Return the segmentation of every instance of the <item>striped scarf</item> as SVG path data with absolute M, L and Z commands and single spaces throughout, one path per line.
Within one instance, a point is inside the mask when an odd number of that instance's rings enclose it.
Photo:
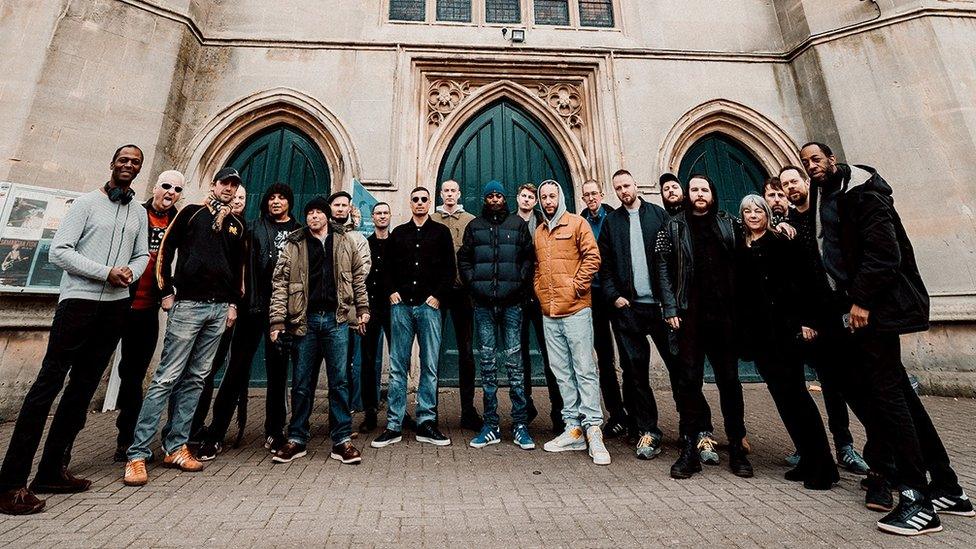
M 224 220 L 231 211 L 230 205 L 221 201 L 212 193 L 210 193 L 207 198 L 206 204 L 213 213 L 214 211 L 214 220 L 212 226 L 214 232 L 220 232 Z

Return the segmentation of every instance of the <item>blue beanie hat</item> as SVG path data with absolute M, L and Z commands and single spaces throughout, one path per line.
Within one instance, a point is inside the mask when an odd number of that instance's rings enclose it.
M 498 193 L 504 196 L 505 194 L 504 188 L 500 181 L 496 180 L 492 180 L 487 183 L 484 188 L 483 197 L 486 198 L 493 193 Z

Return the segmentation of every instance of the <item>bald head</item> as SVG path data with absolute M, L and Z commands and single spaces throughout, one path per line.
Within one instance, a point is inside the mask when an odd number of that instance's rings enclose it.
M 161 212 L 167 211 L 174 206 L 176 202 L 180 199 L 185 183 L 185 177 L 179 171 L 173 170 L 163 171 L 158 177 L 157 181 L 153 189 L 152 205 L 154 210 Z

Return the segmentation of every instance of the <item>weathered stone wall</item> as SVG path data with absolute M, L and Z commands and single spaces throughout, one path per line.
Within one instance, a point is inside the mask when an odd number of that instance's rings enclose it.
M 697 107 L 720 99 L 745 113 L 740 125 L 767 123 L 785 137 L 769 146 L 794 145 L 815 138 L 834 144 L 842 159 L 875 165 L 891 181 L 933 299 L 934 331 L 905 339 L 905 362 L 931 387 L 947 393 L 973 390 L 973 322 L 976 318 L 976 233 L 972 218 L 976 172 L 976 66 L 972 62 L 972 45 L 976 40 L 976 2 L 881 0 L 879 20 L 873 3 L 842 0 L 619 1 L 618 28 L 606 30 L 528 27 L 525 44 L 512 44 L 499 32 L 502 25 L 392 23 L 385 20 L 386 1 L 221 0 L 0 0 L 0 160 L 0 179 L 80 190 L 90 189 L 107 177 L 109 155 L 118 144 L 131 141 L 143 146 L 148 160 L 135 188 L 142 193 L 160 171 L 176 167 L 192 177 L 186 200 L 200 198 L 213 167 L 232 152 L 228 134 L 258 131 L 262 120 L 250 105 L 315 112 L 309 130 L 321 131 L 336 184 L 346 186 L 353 176 L 374 183 L 373 192 L 395 205 L 406 203 L 405 190 L 432 177 L 423 162 L 432 133 L 424 121 L 425 70 L 447 71 L 464 62 L 464 79 L 483 66 L 497 80 L 579 75 L 586 102 L 586 174 L 603 179 L 621 165 L 633 171 L 653 200 L 657 174 L 679 160 L 669 153 L 675 133 Z M 0 412 L 16 408 L 44 353 L 44 326 L 53 313 L 53 299 L 2 296 L 0 308 Z

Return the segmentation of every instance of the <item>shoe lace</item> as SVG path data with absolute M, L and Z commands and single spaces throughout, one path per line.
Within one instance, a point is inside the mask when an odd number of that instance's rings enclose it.
M 126 475 L 140 475 L 145 472 L 146 468 L 144 460 L 135 460 L 128 463 L 126 467 Z
M 697 444 L 697 448 L 701 451 L 714 452 L 715 450 L 715 441 L 711 437 L 705 436 L 700 439 Z
M 173 458 L 173 462 L 177 464 L 182 465 L 189 461 L 191 461 L 195 459 L 189 451 L 187 447 L 183 446 L 181 449 L 176 452 Z
M 654 440 L 652 434 L 645 434 L 640 437 L 637 447 L 649 447 L 653 446 Z
M 31 493 L 26 487 L 22 487 L 15 492 L 13 496 L 14 503 L 25 503 L 27 498 Z

